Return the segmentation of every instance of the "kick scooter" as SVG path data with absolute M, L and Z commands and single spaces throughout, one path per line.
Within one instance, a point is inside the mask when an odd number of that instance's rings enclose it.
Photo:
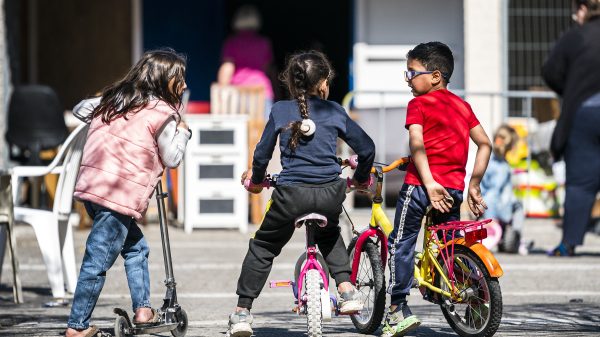
M 136 327 L 129 318 L 127 312 L 120 308 L 115 308 L 114 313 L 118 315 L 115 322 L 114 332 L 116 337 L 122 337 L 170 331 L 174 337 L 181 337 L 185 336 L 188 326 L 188 318 L 186 313 L 177 302 L 176 284 L 173 272 L 171 253 L 164 199 L 168 197 L 168 193 L 164 193 L 162 189 L 162 183 L 160 180 L 155 189 L 156 197 L 157 201 L 164 261 L 165 265 L 166 278 L 165 282 L 166 288 L 166 294 L 163 300 L 163 306 L 157 311 L 161 319 L 154 325 L 150 326 Z

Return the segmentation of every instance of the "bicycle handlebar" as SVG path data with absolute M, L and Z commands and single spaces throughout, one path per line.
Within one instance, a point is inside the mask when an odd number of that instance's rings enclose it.
M 406 168 L 401 166 L 410 163 L 411 159 L 410 157 L 403 157 L 396 160 L 389 165 L 382 167 L 382 171 L 385 173 L 393 170 L 397 168 L 400 170 L 406 170 Z M 358 164 L 358 159 L 357 155 L 351 155 L 349 159 L 340 160 L 341 163 L 349 166 L 353 169 L 357 169 L 356 168 Z M 376 167 L 371 167 L 371 173 L 376 173 Z
M 406 164 L 410 163 L 411 159 L 410 157 L 403 157 L 396 160 L 389 165 L 381 167 L 382 172 L 386 173 L 395 169 L 406 170 Z M 246 190 L 253 186 L 260 186 L 268 189 L 269 188 L 275 186 L 275 179 L 269 175 L 267 175 L 262 183 L 257 185 L 252 183 L 250 179 L 245 179 L 243 185 Z M 347 165 L 354 169 L 358 166 L 358 155 L 351 155 L 348 159 L 344 159 L 338 158 L 340 165 Z M 373 185 L 375 181 L 374 177 L 370 174 L 369 179 L 367 186 L 369 187 Z M 347 178 L 347 186 L 350 188 L 357 188 L 352 183 L 352 179 Z M 370 173 L 376 173 L 376 168 L 372 167 Z
M 262 183 L 257 185 L 252 183 L 251 180 L 252 179 L 245 179 L 243 184 L 245 189 L 248 190 L 249 190 L 250 187 L 254 186 L 258 186 L 265 187 L 268 189 L 273 186 L 274 181 L 273 180 L 270 176 L 266 176 Z

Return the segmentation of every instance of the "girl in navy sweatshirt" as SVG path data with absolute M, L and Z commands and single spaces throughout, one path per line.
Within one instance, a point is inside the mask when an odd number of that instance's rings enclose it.
M 257 298 L 267 279 L 274 259 L 293 235 L 295 219 L 303 214 L 316 212 L 327 216 L 328 226 L 316 231 L 316 241 L 335 281 L 340 295 L 340 312 L 352 312 L 362 309 L 362 304 L 355 295 L 355 289 L 349 281 L 351 270 L 344 242 L 340 234 L 339 217 L 345 197 L 346 182 L 340 178 L 341 168 L 337 159 L 337 138 L 344 140 L 358 155 L 358 165 L 353 178 L 355 185 L 365 185 L 368 181 L 375 154 L 375 147 L 371 138 L 351 119 L 340 105 L 328 100 L 330 82 L 333 77 L 333 69 L 323 53 L 311 51 L 294 55 L 288 60 L 288 64 L 281 77 L 294 100 L 276 102 L 273 106 L 261 138 L 255 149 L 249 191 L 253 193 L 261 193 L 267 166 L 279 137 L 282 169 L 262 224 L 249 243 L 249 248 L 243 263 L 237 289 L 239 300 L 234 313 L 230 316 L 228 336 L 250 336 L 252 319 L 250 312 L 253 300 Z M 242 182 L 251 176 L 246 171 L 242 177 Z

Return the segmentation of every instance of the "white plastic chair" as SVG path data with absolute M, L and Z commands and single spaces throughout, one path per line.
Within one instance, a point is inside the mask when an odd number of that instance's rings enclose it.
M 17 166 L 12 168 L 12 175 L 13 199 L 16 204 L 20 178 L 25 177 L 39 177 L 51 173 L 59 175 L 52 211 L 22 207 L 16 205 L 14 209 L 14 220 L 30 224 L 34 229 L 47 271 L 53 298 L 65 298 L 65 278 L 68 291 L 74 294 L 77 278 L 72 230 L 72 225 L 79 222 L 79 214 L 72 213 L 73 193 L 81 161 L 83 149 L 86 140 L 89 124 L 80 124 L 66 139 L 53 161 L 47 166 Z

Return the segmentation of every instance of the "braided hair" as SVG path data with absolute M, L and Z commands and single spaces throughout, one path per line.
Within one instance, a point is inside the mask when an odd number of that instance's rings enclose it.
M 302 120 L 292 122 L 287 125 L 286 130 L 290 129 L 292 134 L 288 143 L 288 147 L 293 151 L 295 151 L 302 135 L 309 136 L 313 134 L 315 129 L 314 123 L 309 118 L 309 108 L 307 98 L 309 95 L 318 92 L 318 87 L 323 80 L 330 82 L 334 75 L 332 67 L 328 59 L 322 52 L 314 51 L 297 53 L 289 58 L 286 68 L 281 75 L 280 78 L 286 85 L 292 97 L 296 99 Z

